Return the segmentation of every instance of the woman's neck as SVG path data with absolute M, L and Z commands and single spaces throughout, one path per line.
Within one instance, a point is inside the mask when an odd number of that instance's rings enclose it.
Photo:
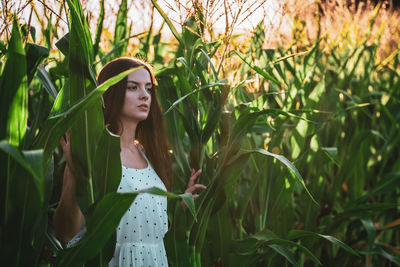
M 121 149 L 124 148 L 134 148 L 135 146 L 134 139 L 135 141 L 135 134 L 138 123 L 134 121 L 123 121 L 122 124 L 123 126 L 120 133 L 119 132 L 120 138 Z

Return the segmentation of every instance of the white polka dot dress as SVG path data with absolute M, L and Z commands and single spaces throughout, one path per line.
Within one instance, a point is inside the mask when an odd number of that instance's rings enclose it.
M 118 267 L 139 266 L 168 266 L 168 262 L 164 245 L 163 238 L 168 229 L 167 206 L 167 197 L 154 195 L 146 193 L 142 193 L 137 196 L 135 200 L 122 218 L 117 229 L 117 240 L 114 255 L 109 263 L 109 267 L 120 266 Z M 128 168 L 122 165 L 122 175 L 120 184 L 117 191 L 123 193 L 137 191 L 152 187 L 157 187 L 166 191 L 165 186 L 150 164 L 147 158 L 138 146 L 148 165 L 145 169 L 140 169 Z M 79 241 L 86 231 L 85 224 L 81 230 L 67 245 L 68 248 Z
M 167 206 L 167 201 L 166 197 L 154 195 L 146 193 L 142 193 L 137 196 L 135 200 L 122 218 L 117 229 L 117 241 L 114 256 L 108 265 L 112 267 L 117 266 L 121 267 L 130 266 L 168 266 L 168 263 L 165 250 L 163 238 L 168 229 Z M 132 192 L 152 187 L 157 187 L 166 191 L 166 189 L 163 183 L 156 173 L 143 153 L 142 153 L 148 164 L 147 168 L 143 169 L 137 169 L 122 167 L 122 176 L 120 184 L 117 191 L 122 193 L 127 192 Z

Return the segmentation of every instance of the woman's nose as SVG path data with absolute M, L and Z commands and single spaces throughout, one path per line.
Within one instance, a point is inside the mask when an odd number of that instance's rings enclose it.
M 145 89 L 147 88 L 141 88 L 141 93 L 140 98 L 146 100 L 150 97 L 150 93 Z

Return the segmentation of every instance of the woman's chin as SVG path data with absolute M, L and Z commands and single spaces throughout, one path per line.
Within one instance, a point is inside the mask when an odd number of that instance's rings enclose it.
M 148 118 L 148 114 L 141 116 L 137 116 L 137 118 L 136 118 L 139 122 L 142 121 L 146 120 Z
M 129 115 L 127 116 L 125 115 L 123 120 L 134 122 L 138 122 L 136 123 L 143 121 L 147 119 L 149 114 L 147 113 L 142 112 L 138 114 L 134 114 L 134 116 L 130 115 L 129 117 Z

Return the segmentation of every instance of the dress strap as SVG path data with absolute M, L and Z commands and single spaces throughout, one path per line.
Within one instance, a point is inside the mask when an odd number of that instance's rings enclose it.
M 150 166 L 150 163 L 143 150 L 144 150 L 143 146 L 136 140 L 135 139 L 135 144 L 138 149 L 138 150 L 142 155 L 145 159 Z

